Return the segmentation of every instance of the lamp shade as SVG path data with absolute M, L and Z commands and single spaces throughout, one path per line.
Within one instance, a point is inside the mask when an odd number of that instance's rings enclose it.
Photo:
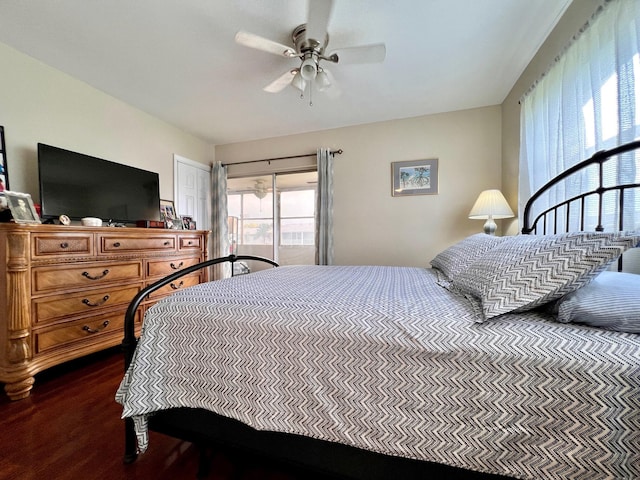
M 306 82 L 302 76 L 300 71 L 298 70 L 292 80 L 291 84 L 296 88 L 302 92 L 304 92 L 304 91 L 306 87 Z
M 316 61 L 312 58 L 306 58 L 303 62 L 300 68 L 300 72 L 302 77 L 305 81 L 310 81 L 316 78 L 317 70 L 317 65 Z
M 331 86 L 331 82 L 328 75 L 327 74 L 324 70 L 319 70 L 316 76 L 316 84 L 318 91 L 324 91 L 329 87 Z
M 490 215 L 495 219 L 512 218 L 514 214 L 500 190 L 494 189 L 486 190 L 481 193 L 473 206 L 469 214 L 469 219 L 487 219 Z
M 488 234 L 494 234 L 496 227 L 494 219 L 512 218 L 514 214 L 500 190 L 494 189 L 482 191 L 469 213 L 469 219 L 487 219 L 483 230 Z

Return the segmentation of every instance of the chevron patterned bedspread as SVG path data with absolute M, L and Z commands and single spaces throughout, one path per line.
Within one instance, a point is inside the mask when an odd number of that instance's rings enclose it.
M 140 452 L 147 448 L 147 418 L 155 411 L 176 407 L 205 408 L 260 429 L 299 434 L 355 446 L 382 453 L 438 462 L 470 469 L 528 479 L 569 479 L 640 478 L 640 336 L 556 323 L 539 313 L 506 314 L 481 324 L 474 323 L 474 307 L 437 284 L 435 271 L 420 268 L 345 266 L 282 267 L 191 287 L 159 302 L 148 311 L 134 361 L 118 389 L 116 400 L 123 405 L 123 417 L 134 417 Z

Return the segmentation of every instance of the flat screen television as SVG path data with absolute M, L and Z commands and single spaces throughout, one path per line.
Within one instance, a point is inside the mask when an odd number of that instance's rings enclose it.
M 159 175 L 156 173 L 44 144 L 38 143 L 38 161 L 40 200 L 43 220 L 57 218 L 63 214 L 75 221 L 85 217 L 95 217 L 118 223 L 134 223 L 139 220 L 160 220 L 159 205 Z

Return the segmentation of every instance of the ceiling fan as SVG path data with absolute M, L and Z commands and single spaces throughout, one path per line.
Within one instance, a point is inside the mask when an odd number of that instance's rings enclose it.
M 292 46 L 288 46 L 245 31 L 240 31 L 235 35 L 235 40 L 238 44 L 288 58 L 297 58 L 301 64 L 289 70 L 264 88 L 265 92 L 278 93 L 290 85 L 300 90 L 302 98 L 307 90 L 311 106 L 312 104 L 312 90 L 316 89 L 321 92 L 326 90 L 335 83 L 331 75 L 324 65 L 327 62 L 338 64 L 351 64 L 378 63 L 383 61 L 386 55 L 386 48 L 384 43 L 366 45 L 342 48 L 326 54 L 326 50 L 329 42 L 327 30 L 333 5 L 333 0 L 309 0 L 308 18 L 307 23 L 297 26 L 292 33 Z
M 270 190 L 265 183 L 265 180 L 261 179 L 256 179 L 255 184 L 254 190 L 253 192 L 256 197 L 261 200 L 266 197 L 267 194 Z

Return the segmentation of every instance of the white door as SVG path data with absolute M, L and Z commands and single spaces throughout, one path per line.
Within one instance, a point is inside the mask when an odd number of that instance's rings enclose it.
M 210 207 L 211 190 L 210 183 L 210 167 L 178 155 L 174 155 L 175 197 L 175 205 L 177 214 L 189 216 L 195 220 L 198 229 L 211 230 Z

